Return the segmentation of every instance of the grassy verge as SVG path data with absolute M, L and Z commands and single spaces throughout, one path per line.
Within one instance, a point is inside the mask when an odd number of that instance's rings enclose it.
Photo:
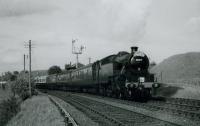
M 12 97 L 12 93 L 8 84 L 5 89 L 1 88 L 0 89 L 0 126 L 2 126 L 6 125 L 6 124 L 12 117 L 16 115 L 19 110 L 20 110 L 19 103 L 15 97 Z
M 20 109 L 20 104 L 15 97 L 11 97 L 6 100 L 3 100 L 0 104 L 0 126 L 2 126 L 6 125 L 9 120 L 17 114 L 17 113 Z
M 8 126 L 59 126 L 63 125 L 64 126 L 63 118 L 60 114 L 56 107 L 57 106 L 54 106 L 46 96 L 38 95 L 39 96 L 34 96 L 30 99 L 28 99 L 21 104 L 21 111 L 13 118 L 11 120 L 7 125 Z
M 30 98 L 30 95 L 28 91 L 28 82 L 27 80 L 23 78 L 20 78 L 16 80 L 11 82 L 10 80 L 5 86 L 5 87 L 7 87 L 0 90 L 4 93 L 0 93 L 0 126 L 5 126 L 11 118 L 13 118 L 20 110 L 20 103 L 29 98 Z M 32 91 L 35 92 L 32 94 L 38 94 L 35 91 L 33 85 Z

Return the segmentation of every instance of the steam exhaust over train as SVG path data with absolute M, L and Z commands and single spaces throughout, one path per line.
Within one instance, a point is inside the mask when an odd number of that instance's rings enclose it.
M 149 73 L 149 60 L 146 54 L 140 51 L 138 51 L 138 47 L 131 47 L 131 53 L 123 51 L 117 54 L 108 56 L 104 58 L 86 66 L 80 68 L 68 70 L 67 73 L 63 74 L 44 76 L 39 76 L 35 78 L 35 82 L 37 87 L 43 89 L 64 90 L 69 91 L 88 92 L 100 94 L 107 96 L 120 98 L 125 99 L 132 99 L 138 101 L 146 101 L 155 93 L 155 89 L 160 86 L 154 81 L 154 75 Z

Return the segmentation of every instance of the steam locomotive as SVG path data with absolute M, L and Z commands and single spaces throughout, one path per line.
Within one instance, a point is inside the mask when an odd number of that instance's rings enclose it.
M 44 76 L 36 77 L 35 79 L 36 87 L 44 89 L 48 89 L 63 90 L 69 91 L 88 92 L 100 94 L 107 96 L 115 97 L 125 99 L 130 99 L 142 101 L 147 101 L 151 97 L 155 90 L 159 85 L 154 82 L 154 75 L 149 73 L 149 60 L 146 54 L 140 51 L 138 51 L 138 47 L 131 47 L 131 53 L 123 51 L 117 54 L 108 56 L 91 64 L 75 69 L 69 69 L 65 74 L 61 74 Z

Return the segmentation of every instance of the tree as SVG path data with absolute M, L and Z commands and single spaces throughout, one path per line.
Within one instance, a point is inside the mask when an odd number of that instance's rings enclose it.
M 10 80 L 11 81 L 13 81 L 17 79 L 17 75 L 11 75 Z
M 9 71 L 7 72 L 5 72 L 4 76 L 3 74 L 3 79 L 4 81 L 8 81 L 11 80 L 12 76 L 13 78 L 13 74 Z
M 19 72 L 18 71 L 14 71 L 10 78 L 11 82 L 12 81 L 16 80 L 19 74 Z
M 58 66 L 53 66 L 51 67 L 50 67 L 48 71 L 48 75 L 54 74 L 58 74 L 62 72 L 61 68 Z
M 20 73 L 18 71 L 14 71 L 13 73 L 14 75 L 18 75 Z

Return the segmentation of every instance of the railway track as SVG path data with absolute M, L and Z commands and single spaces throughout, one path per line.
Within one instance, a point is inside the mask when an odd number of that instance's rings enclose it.
M 133 125 L 140 126 L 178 126 L 178 124 L 173 123 L 165 121 L 155 118 L 139 113 L 123 109 L 119 107 L 112 106 L 101 102 L 99 102 L 89 99 L 77 96 L 78 95 L 69 94 L 62 92 L 47 92 L 51 95 L 53 95 L 60 98 L 69 103 L 78 109 L 83 112 L 93 120 L 98 123 L 102 126 L 108 126 L 106 125 L 113 126 L 119 125 L 122 126 L 135 126 Z
M 200 100 L 191 99 L 177 98 L 166 98 L 166 102 L 168 102 L 176 104 L 178 104 L 176 103 L 190 106 L 200 106 Z
M 143 105 L 146 107 L 151 108 L 155 110 L 165 111 L 165 112 L 173 114 L 187 118 L 193 119 L 194 121 L 194 119 L 198 121 L 200 121 L 200 101 L 198 100 L 187 99 L 179 98 L 166 98 L 166 100 L 164 101 L 151 101 L 146 104 Z
M 163 102 L 159 101 L 151 101 L 145 105 L 143 105 L 149 108 L 152 108 L 156 110 L 165 111 L 165 112 L 173 114 L 187 118 L 194 119 L 198 121 L 200 121 L 200 107 L 198 103 L 200 101 L 196 100 L 198 101 L 188 102 L 187 103 L 184 101 L 191 101 L 187 99 L 180 99 L 176 101 L 172 98 L 171 100 L 171 98 Z
M 106 96 L 106 99 L 119 103 L 123 103 L 124 104 L 133 106 L 146 109 L 148 110 L 155 111 L 162 113 L 172 114 L 178 116 L 192 120 L 199 121 L 200 121 L 200 101 L 198 100 L 187 99 L 179 98 L 167 98 L 164 100 L 160 101 L 156 100 L 152 100 L 146 103 L 140 103 L 132 101 L 116 99 L 112 98 L 107 98 Z M 94 97 L 99 97 L 97 96 L 96 96 Z M 91 94 L 90 96 L 92 96 Z M 100 96 L 99 98 L 101 98 Z
M 96 111 L 94 107 L 90 107 L 92 106 L 96 106 L 95 104 L 90 101 L 81 100 L 79 97 L 77 100 L 77 97 L 73 97 L 72 95 L 63 93 L 63 92 L 56 93 L 52 92 L 48 92 L 49 94 L 57 97 L 61 99 L 75 107 L 84 113 L 94 121 L 103 126 L 105 126 L 109 125 L 110 126 L 119 125 L 123 126 L 123 123 L 117 120 L 102 113 L 100 112 L 102 111 L 97 110 Z
M 180 117 L 191 119 L 191 120 L 200 121 L 200 101 L 198 100 L 191 99 L 177 98 L 167 98 L 164 100 L 152 100 L 146 103 L 140 103 L 132 101 L 116 99 L 112 98 L 104 97 L 104 99 L 110 100 L 118 103 L 122 103 L 124 104 L 133 106 L 142 108 L 153 111 L 157 111 L 163 113 L 163 112 L 165 113 L 172 114 L 178 116 L 182 116 Z M 101 98 L 101 96 L 96 96 L 85 94 L 83 95 L 88 95 L 88 96 Z
M 164 113 L 172 114 L 186 118 L 192 119 L 193 120 L 200 121 L 200 106 L 196 105 L 198 104 L 193 105 L 189 104 L 186 104 L 181 101 L 182 102 L 171 102 L 171 100 L 169 101 L 150 101 L 146 103 L 141 103 L 130 101 L 126 101 L 123 100 L 119 101 L 114 101 L 117 102 L 138 107 L 153 111 L 158 111 Z

